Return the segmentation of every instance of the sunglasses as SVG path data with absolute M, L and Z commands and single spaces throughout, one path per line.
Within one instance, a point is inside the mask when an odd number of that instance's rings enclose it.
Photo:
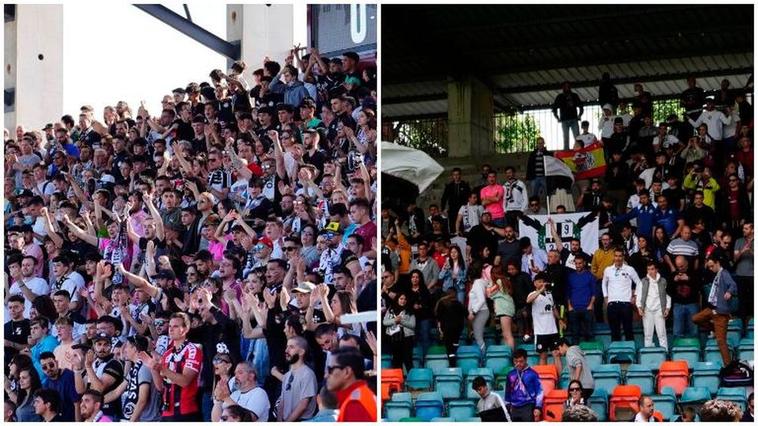
M 572 392 L 575 391 L 581 391 L 581 389 L 579 388 L 571 388 L 568 390 Z
M 297 249 L 297 247 L 291 246 L 286 246 L 288 247 L 283 247 L 284 250 L 289 252 L 290 251 L 296 251 Z
M 46 371 L 49 370 L 51 370 L 55 368 L 55 363 L 48 363 L 44 364 L 41 364 L 41 368 Z
M 294 380 L 294 375 L 290 375 L 289 379 L 287 383 L 286 389 L 284 390 L 289 391 L 290 391 L 292 387 L 292 383 Z
M 334 366 L 327 366 L 327 372 L 330 376 L 332 374 L 334 370 L 339 369 L 343 369 L 344 367 L 345 366 L 340 366 L 336 365 Z
M 162 326 L 166 323 L 165 322 L 164 320 L 156 320 L 155 322 L 154 320 L 154 325 L 157 326 Z
M 212 361 L 214 365 L 215 364 L 226 363 L 230 363 L 230 360 L 227 359 L 222 357 L 214 357 Z

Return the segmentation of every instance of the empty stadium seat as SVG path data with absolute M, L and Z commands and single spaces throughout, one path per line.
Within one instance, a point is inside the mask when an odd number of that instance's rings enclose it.
M 708 362 L 723 362 L 719 347 L 715 339 L 709 339 L 706 343 L 703 353 L 703 361 Z M 731 356 L 733 352 L 730 345 L 729 350 Z
M 448 416 L 452 418 L 456 421 L 461 421 L 467 418 L 474 417 L 476 414 L 476 402 L 469 400 L 454 400 L 448 402 Z
M 543 412 L 543 420 L 550 422 L 562 422 L 562 416 L 564 409 L 564 405 L 561 403 L 557 404 L 545 404 Z
M 422 355 L 422 351 L 423 349 L 419 346 L 415 346 L 413 349 L 413 366 L 416 368 L 420 368 L 424 366 L 424 361 Z
M 386 420 L 392 422 L 396 422 L 403 418 L 411 417 L 412 411 L 412 402 L 391 401 L 387 401 L 384 405 Z
M 420 393 L 415 403 L 416 417 L 422 421 L 429 421 L 433 418 L 442 416 L 444 411 L 443 398 L 439 392 Z
M 556 388 L 558 381 L 558 375 L 557 368 L 555 364 L 549 364 L 545 365 L 536 365 L 531 368 L 539 375 L 542 385 L 542 389 L 544 393 L 546 393 Z
M 715 394 L 720 384 L 720 379 L 719 375 L 721 367 L 720 359 L 718 363 L 708 362 L 698 362 L 693 365 L 693 372 L 691 378 L 691 383 L 693 387 L 704 387 L 710 390 L 712 394 Z
M 386 401 L 390 399 L 391 395 L 395 392 L 400 392 L 403 388 L 403 369 L 386 369 L 381 371 L 381 393 L 382 401 Z
M 741 319 L 735 318 L 729 321 L 727 329 L 727 341 L 730 348 L 734 348 L 738 346 L 740 341 L 743 336 L 743 323 Z
M 655 383 L 655 377 L 653 374 L 652 369 L 645 365 L 637 364 L 631 364 L 626 372 L 626 385 L 635 385 L 639 387 L 642 393 L 647 395 L 654 393 Z
M 609 421 L 632 421 L 635 415 L 639 410 L 639 399 L 642 394 L 640 387 L 636 385 L 620 385 L 615 387 L 610 397 L 609 406 Z
M 431 422 L 443 422 L 447 423 L 456 421 L 453 418 L 449 417 L 437 417 L 432 419 L 431 418 Z
M 697 409 L 705 402 L 711 399 L 711 395 L 709 389 L 704 387 L 688 387 L 684 389 L 684 390 L 679 401 L 680 404 L 683 408 L 691 406 Z
M 621 369 L 619 364 L 603 364 L 592 369 L 592 375 L 595 382 L 595 387 L 596 391 L 599 389 L 604 389 L 606 394 L 610 394 L 615 387 L 621 384 Z
M 739 405 L 743 412 L 747 409 L 747 402 L 746 393 L 744 388 L 725 388 L 721 387 L 723 388 L 719 388 L 716 397 L 719 399 L 731 401 Z
M 667 360 L 667 348 L 659 347 L 643 347 L 639 349 L 638 354 L 639 364 L 643 365 L 655 370 L 659 367 L 662 362 Z
M 459 346 L 457 353 L 457 367 L 462 369 L 464 376 L 468 370 L 479 367 L 480 365 L 482 355 L 478 346 L 474 345 Z
M 673 343 L 671 353 L 671 360 L 683 360 L 688 362 L 688 365 L 693 365 L 698 362 L 700 362 L 701 356 L 701 344 L 699 338 L 676 338 Z
M 445 368 L 434 370 L 434 390 L 442 395 L 443 399 L 457 399 L 461 397 L 461 388 L 463 380 L 462 370 L 459 368 Z
M 661 395 L 655 394 L 657 395 L 650 395 L 655 405 L 655 409 L 661 413 L 665 421 L 671 421 L 675 417 L 676 405 L 677 401 L 675 395 L 671 394 L 665 394 Z
M 608 394 L 603 388 L 596 388 L 592 396 L 589 398 L 588 403 L 590 407 L 597 415 L 598 421 L 602 422 L 608 420 Z
M 603 364 L 604 360 L 604 353 L 605 349 L 602 342 L 598 341 L 591 341 L 589 342 L 580 342 L 579 346 L 585 355 L 585 359 L 587 363 L 589 368 L 592 369 L 597 366 Z
M 427 354 L 424 365 L 424 367 L 429 369 L 436 370 L 444 368 L 448 368 L 450 366 L 448 356 L 445 354 Z
M 559 380 L 559 386 L 558 384 L 559 389 L 567 389 L 571 379 L 570 380 L 570 375 L 568 371 L 564 370 L 561 374 Z
M 752 337 L 748 337 L 741 339 L 737 349 L 738 356 L 740 360 L 754 360 L 754 341 Z
M 664 361 L 660 366 L 657 381 L 657 387 L 659 394 L 664 387 L 671 387 L 677 396 L 680 396 L 684 390 L 689 384 L 689 369 L 686 361 L 677 360 L 673 361 Z
M 606 362 L 609 363 L 628 362 L 633 363 L 636 358 L 636 350 L 637 344 L 633 341 L 614 341 L 616 342 L 611 342 L 606 352 Z
M 601 351 L 601 352 L 605 350 L 605 347 L 603 342 L 595 340 L 596 341 L 587 341 L 581 342 L 580 341 L 579 346 L 582 351 L 595 350 Z
M 751 318 L 748 323 L 746 330 L 746 337 L 752 339 L 754 338 L 754 318 Z
M 602 342 L 604 348 L 606 348 L 610 345 L 611 341 L 611 334 L 609 326 L 605 323 L 595 323 L 594 328 L 594 337 L 596 341 Z
M 493 369 L 496 373 L 501 371 L 507 367 L 512 365 L 512 351 L 510 347 L 505 345 L 494 345 L 487 348 L 485 356 L 485 367 Z
M 392 367 L 391 362 L 392 356 L 387 354 L 383 354 L 381 358 L 381 366 L 382 370 L 391 368 Z
M 405 381 L 406 390 L 417 391 L 421 390 L 426 391 L 432 391 L 434 375 L 432 370 L 427 368 L 414 368 L 409 371 Z

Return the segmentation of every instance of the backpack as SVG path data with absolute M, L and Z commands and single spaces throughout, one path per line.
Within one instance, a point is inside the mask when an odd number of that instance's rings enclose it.
M 720 376 L 720 385 L 723 387 L 749 387 L 754 385 L 754 374 L 753 370 L 746 362 L 738 360 L 732 360 L 729 364 L 721 368 L 719 378 Z

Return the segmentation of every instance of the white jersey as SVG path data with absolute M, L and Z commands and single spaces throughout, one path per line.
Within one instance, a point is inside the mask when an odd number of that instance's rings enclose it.
M 554 315 L 553 314 L 554 303 L 552 294 L 546 291 L 545 293 L 539 295 L 532 303 L 532 311 L 534 334 L 537 335 L 544 335 L 557 334 L 558 332 Z
M 458 214 L 460 216 L 462 216 L 461 224 L 463 233 L 467 233 L 473 227 L 480 223 L 480 219 L 484 211 L 484 207 L 480 205 L 469 205 L 467 204 L 460 207 Z

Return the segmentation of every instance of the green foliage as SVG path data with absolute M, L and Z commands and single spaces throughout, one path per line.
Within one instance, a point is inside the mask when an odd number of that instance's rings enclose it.
M 448 127 L 447 119 L 430 119 L 428 120 L 415 120 L 403 122 L 396 122 L 392 123 L 392 140 L 396 143 L 418 149 L 428 154 L 434 158 L 439 158 L 447 156 L 447 149 Z
M 669 115 L 674 114 L 681 119 L 682 115 L 685 111 L 685 109 L 679 105 L 679 99 L 669 99 L 667 100 L 659 100 L 653 102 L 653 122 L 656 126 L 659 122 L 664 122 Z
M 527 152 L 533 150 L 538 136 L 540 132 L 535 120 L 531 115 L 523 114 L 497 114 L 494 118 L 494 124 L 495 144 L 496 152 L 500 153 Z

